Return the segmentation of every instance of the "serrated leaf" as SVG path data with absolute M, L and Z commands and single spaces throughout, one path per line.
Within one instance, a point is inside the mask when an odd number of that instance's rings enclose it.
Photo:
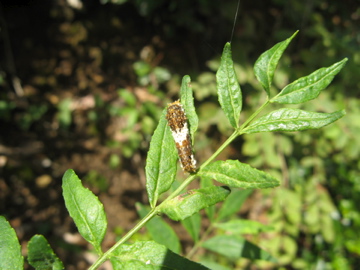
M 219 98 L 219 102 L 223 110 L 231 125 L 235 128 L 237 128 L 239 124 L 239 119 L 242 108 L 242 95 L 241 91 L 240 86 L 237 79 L 232 59 L 231 45 L 230 42 L 226 43 L 222 54 L 220 66 L 216 74 L 218 94 Z
M 230 259 L 235 260 L 241 258 L 247 258 L 251 260 L 263 260 L 267 261 L 276 262 L 276 259 L 268 253 L 257 246 L 248 241 L 241 237 L 233 235 L 218 235 L 204 242 L 202 246 L 207 249 L 222 255 Z
M 160 195 L 168 190 L 175 179 L 177 169 L 177 165 L 178 156 L 176 147 L 165 117 L 166 115 L 166 109 L 164 109 L 157 127 L 153 135 L 151 140 L 145 167 L 146 179 L 146 187 L 151 207 L 154 208 Z
M 210 164 L 197 173 L 201 177 L 208 177 L 212 178 L 217 181 L 231 187 L 240 188 L 250 189 L 259 188 L 269 188 L 278 186 L 280 184 L 279 180 L 264 172 L 251 167 L 247 164 L 243 164 L 237 160 L 228 160 L 224 161 L 216 161 Z
M 275 102 L 283 104 L 297 104 L 305 102 L 315 98 L 319 95 L 321 91 L 327 87 L 331 82 L 336 74 L 343 68 L 348 59 L 346 58 L 341 61 L 336 63 L 329 67 L 320 69 L 307 76 L 301 78 L 297 80 L 283 88 L 281 92 L 275 97 L 270 100 L 270 102 Z
M 232 190 L 231 194 L 227 197 L 219 211 L 218 215 L 217 220 L 221 220 L 231 216 L 241 209 L 240 208 L 250 194 L 254 191 L 250 189 L 247 190 Z
M 9 269 L 20 270 L 24 268 L 24 260 L 21 254 L 21 245 L 20 245 L 14 229 L 10 225 L 4 217 L 0 215 L 0 269 Z
M 222 223 L 215 223 L 214 226 L 232 234 L 238 234 L 236 235 L 243 234 L 259 234 L 260 232 L 264 232 L 273 231 L 274 227 L 267 225 L 265 225 L 256 221 L 239 219 L 235 219 L 237 220 L 230 220 L 226 222 Z
M 152 241 L 139 241 L 131 245 L 123 244 L 112 253 L 112 257 L 110 259 L 114 269 L 135 270 L 141 269 L 144 270 L 165 270 L 167 269 L 172 270 L 176 269 L 199 270 L 209 269 L 202 265 L 189 260 L 171 251 L 164 246 Z
M 93 193 L 88 189 L 83 187 L 81 181 L 72 169 L 68 169 L 65 173 L 62 179 L 63 196 L 64 198 L 66 207 L 74 221 L 82 237 L 92 244 L 98 254 L 102 254 L 101 247 L 101 243 L 105 234 L 107 226 L 107 220 L 103 205 Z
M 185 193 L 178 196 L 170 200 L 163 203 L 159 209 L 160 212 L 166 214 L 170 218 L 177 221 L 182 220 L 196 213 L 202 209 L 215 204 L 218 202 L 223 201 L 231 192 L 229 188 L 227 187 L 212 186 L 207 188 L 190 190 Z
M 257 60 L 254 66 L 254 72 L 257 79 L 261 84 L 269 97 L 270 95 L 270 89 L 273 79 L 275 70 L 280 59 L 283 53 L 291 41 L 295 36 L 298 32 L 297 30 L 292 36 L 284 41 L 278 43 L 268 50 L 262 54 L 260 56 Z
M 201 217 L 199 213 L 195 213 L 195 214 L 181 221 L 182 224 L 186 230 L 190 235 L 194 242 L 197 242 L 199 239 L 200 230 L 201 226 Z
M 154 217 L 145 225 L 149 233 L 154 240 L 159 243 L 164 245 L 171 250 L 176 253 L 180 253 L 181 247 L 179 239 L 174 231 L 171 226 L 164 221 L 159 217 Z M 141 218 L 145 217 L 149 211 L 146 207 L 139 203 L 136 203 L 136 208 L 138 213 Z
M 30 240 L 28 244 L 28 261 L 31 266 L 38 270 L 56 270 L 65 269 L 61 261 L 55 254 L 45 237 L 41 235 L 34 235 Z
M 253 122 L 247 127 L 243 131 L 243 133 L 269 132 L 270 131 L 297 131 L 311 129 L 317 129 L 323 127 L 332 123 L 344 116 L 346 114 L 344 110 L 339 111 L 331 113 L 320 113 L 301 110 L 297 109 L 284 108 L 272 112 L 265 115 L 259 118 Z
M 182 105 L 183 105 L 190 127 L 190 131 L 192 142 L 193 145 L 194 143 L 194 136 L 196 131 L 198 127 L 198 116 L 197 116 L 194 104 L 193 91 L 192 92 L 191 81 L 190 76 L 187 75 L 183 77 L 180 92 L 180 100 Z

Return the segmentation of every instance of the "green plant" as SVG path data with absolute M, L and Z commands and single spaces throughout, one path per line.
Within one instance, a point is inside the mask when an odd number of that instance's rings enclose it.
M 217 73 L 217 86 L 220 105 L 234 131 L 212 156 L 204 162 L 180 184 L 175 182 L 178 154 L 166 118 L 166 108 L 163 112 L 150 144 L 145 171 L 147 180 L 146 187 L 149 199 L 150 209 L 142 205 L 137 205 L 141 221 L 136 225 L 105 253 L 100 249 L 107 227 L 106 215 L 102 204 L 91 191 L 83 187 L 81 181 L 73 170 L 68 170 L 63 177 L 63 194 L 66 206 L 80 233 L 94 248 L 100 258 L 88 269 L 96 269 L 106 260 L 110 259 L 114 269 L 207 269 L 206 267 L 180 256 L 181 249 L 179 239 L 169 225 L 160 219 L 158 215 L 164 214 L 173 220 L 180 221 L 189 232 L 195 243 L 188 257 L 192 257 L 199 247 L 216 252 L 224 256 L 235 264 L 238 258 L 260 259 L 272 262 L 276 261 L 271 255 L 238 235 L 243 234 L 256 234 L 273 228 L 249 221 L 237 219 L 229 220 L 253 189 L 277 187 L 281 182 L 269 174 L 235 160 L 213 161 L 228 145 L 241 135 L 273 131 L 296 131 L 321 128 L 345 116 L 345 110 L 329 113 L 320 113 L 288 108 L 282 108 L 268 113 L 255 119 L 270 103 L 287 104 L 299 104 L 316 98 L 346 63 L 345 59 L 326 68 L 322 68 L 289 84 L 272 98 L 270 94 L 275 69 L 282 54 L 297 32 L 289 38 L 277 44 L 261 55 L 254 65 L 255 75 L 267 94 L 267 100 L 240 126 L 239 119 L 242 108 L 242 96 L 232 61 L 230 43 L 225 45 L 219 69 Z M 21 269 L 23 261 L 14 231 L 4 218 L 0 218 L 0 235 L 3 243 L 0 247 L 0 268 Z M 29 243 L 29 263 L 35 267 L 59 269 L 63 267 L 42 236 L 34 236 Z M 180 92 L 180 99 L 188 118 L 190 126 L 190 136 L 194 138 L 198 123 L 189 76 L 184 76 Z M 127 241 L 145 225 L 155 241 L 138 241 L 132 244 Z M 201 218 L 198 212 L 203 208 L 212 223 L 201 238 L 199 232 Z M 196 178 L 201 178 L 201 188 L 184 191 Z M 220 268 L 217 263 L 203 259 L 203 264 L 213 268 Z M 213 205 L 224 200 L 222 207 L 217 212 Z M 221 231 L 216 236 L 208 237 L 214 229 Z M 212 184 L 213 180 L 227 186 L 219 186 Z M 159 204 L 158 203 L 163 194 L 169 195 Z M 292 214 L 287 217 L 296 221 Z M 234 191 L 230 195 L 230 187 Z M 165 193 L 171 189 L 170 194 Z

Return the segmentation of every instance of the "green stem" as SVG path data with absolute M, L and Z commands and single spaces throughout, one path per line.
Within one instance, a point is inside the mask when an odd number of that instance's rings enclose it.
M 115 250 L 122 244 L 125 242 L 139 230 L 151 219 L 157 214 L 157 208 L 155 208 L 149 212 L 141 221 L 124 236 L 113 246 L 110 249 L 97 259 L 97 260 L 88 270 L 92 270 L 96 269 L 110 257 L 111 253 Z
M 269 99 L 263 105 L 248 118 L 240 127 L 236 129 L 230 137 L 217 149 L 218 150 L 200 166 L 197 173 L 191 175 L 173 192 L 159 205 L 153 209 L 133 228 L 122 238 L 113 246 L 106 252 L 98 258 L 98 259 L 88 270 L 93 270 L 98 268 L 102 263 L 110 257 L 111 253 L 135 234 L 139 230 L 151 219 L 158 214 L 162 204 L 172 199 L 177 196 L 196 178 L 199 171 L 200 171 L 216 158 L 226 147 L 240 135 L 241 135 L 243 130 L 261 111 L 265 106 L 269 104 Z
M 239 136 L 240 135 L 241 135 L 243 130 L 248 126 L 251 121 L 253 121 L 256 116 L 270 103 L 268 99 L 267 99 L 265 103 L 256 110 L 244 123 L 239 127 L 237 131 Z
M 163 203 L 167 201 L 172 199 L 180 194 L 182 190 L 183 190 L 196 178 L 198 173 L 219 155 L 224 149 L 226 147 L 238 136 L 238 132 L 236 130 L 217 150 L 214 154 L 203 163 L 198 170 L 197 173 L 190 175 L 174 192 L 166 199 L 161 203 Z
M 209 158 L 200 166 L 199 171 L 200 171 L 216 158 L 231 142 L 235 140 L 238 135 L 238 131 L 236 129 L 231 136 L 217 149 L 213 155 Z
M 108 259 L 110 254 L 133 235 L 141 228 L 152 218 L 158 213 L 160 208 L 162 204 L 172 199 L 177 196 L 197 177 L 197 173 L 191 175 L 171 194 L 159 205 L 151 211 L 133 228 L 122 238 L 113 246 L 106 252 L 101 256 L 98 259 L 88 270 L 93 270 L 98 268 L 106 259 Z M 228 145 L 238 136 L 236 130 L 219 148 L 210 158 L 203 163 L 199 169 L 199 171 L 206 166 L 221 153 L 224 148 Z

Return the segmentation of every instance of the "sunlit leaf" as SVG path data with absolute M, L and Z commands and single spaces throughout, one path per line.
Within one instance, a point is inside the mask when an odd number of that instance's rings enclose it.
M 168 190 L 175 179 L 177 168 L 176 164 L 178 156 L 176 147 L 165 117 L 166 115 L 166 108 L 162 114 L 158 125 L 151 140 L 145 167 L 146 177 L 146 187 L 151 207 L 154 208 L 159 196 L 164 192 Z
M 237 160 L 229 160 L 225 161 L 217 161 L 210 164 L 197 173 L 202 177 L 209 177 L 219 182 L 231 187 L 251 189 L 258 188 L 266 188 L 275 187 L 280 184 L 279 180 L 264 172 L 251 167 L 247 164 L 242 163 Z
M 251 133 L 273 131 L 297 131 L 311 129 L 317 129 L 323 127 L 332 123 L 339 119 L 345 115 L 345 110 L 343 110 L 331 113 L 321 113 L 305 111 L 297 109 L 284 108 L 272 112 L 265 115 L 252 122 L 248 127 L 243 130 L 243 133 Z
M 202 209 L 215 204 L 218 202 L 222 201 L 230 194 L 230 189 L 227 187 L 212 186 L 207 188 L 190 190 L 185 193 L 180 195 L 176 197 L 171 200 L 165 202 L 161 205 L 160 212 L 166 214 L 170 218 L 177 221 L 182 220 L 192 215 Z
M 232 58 L 231 47 L 230 43 L 226 43 L 223 52 L 221 59 L 221 63 L 216 75 L 219 101 L 222 108 L 231 125 L 235 128 L 238 127 L 240 114 L 242 107 L 242 95 L 240 87 L 235 72 Z
M 193 93 L 191 85 L 191 81 L 190 76 L 187 75 L 183 77 L 182 83 L 180 91 L 180 99 L 181 103 L 183 106 L 187 116 L 190 127 L 190 131 L 192 142 L 193 145 L 194 143 L 194 135 L 197 129 L 198 125 L 198 117 L 195 110 Z
M 256 77 L 263 87 L 269 97 L 270 95 L 270 89 L 273 79 L 275 70 L 280 59 L 283 53 L 291 41 L 295 36 L 298 32 L 297 30 L 292 36 L 284 41 L 280 42 L 275 45 L 270 49 L 263 53 L 257 60 L 254 66 L 254 72 Z
M 119 247 L 113 252 L 110 260 L 114 269 L 135 270 L 141 269 L 144 270 L 169 270 L 176 269 L 199 270 L 209 269 L 202 265 L 189 260 L 171 251 L 164 246 L 152 241 L 138 241 L 131 245 L 124 244 Z
M 20 245 L 14 229 L 10 225 L 4 217 L 0 215 L 0 269 L 10 269 L 19 270 L 24 269 L 24 260 L 21 254 L 21 247 Z
M 65 173 L 62 180 L 63 195 L 66 207 L 74 221 L 81 235 L 90 243 L 94 246 L 98 254 L 102 254 L 101 247 L 101 243 L 105 234 L 107 226 L 107 220 L 103 205 L 93 193 L 88 189 L 83 187 L 81 181 L 72 169 L 68 169 Z
M 319 95 L 321 91 L 327 87 L 331 82 L 336 74 L 341 70 L 347 61 L 347 57 L 341 61 L 336 63 L 329 67 L 320 69 L 305 77 L 303 77 L 286 86 L 279 94 L 270 100 L 270 102 L 275 102 L 285 104 L 297 104 L 305 102 L 315 98 Z

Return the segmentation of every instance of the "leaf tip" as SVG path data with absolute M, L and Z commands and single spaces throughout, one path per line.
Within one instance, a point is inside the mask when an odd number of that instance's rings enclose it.
M 70 178 L 74 175 L 75 175 L 75 173 L 73 169 L 68 169 L 64 174 L 62 179 L 63 181 L 63 182 Z
M 183 79 L 185 82 L 190 82 L 191 80 L 191 79 L 189 75 L 185 75 L 184 74 Z
M 223 51 L 223 55 L 226 51 L 227 53 L 230 52 L 231 54 L 231 43 L 229 42 L 227 42 L 224 47 Z
M 299 30 L 296 30 L 287 40 L 290 42 L 299 32 Z

